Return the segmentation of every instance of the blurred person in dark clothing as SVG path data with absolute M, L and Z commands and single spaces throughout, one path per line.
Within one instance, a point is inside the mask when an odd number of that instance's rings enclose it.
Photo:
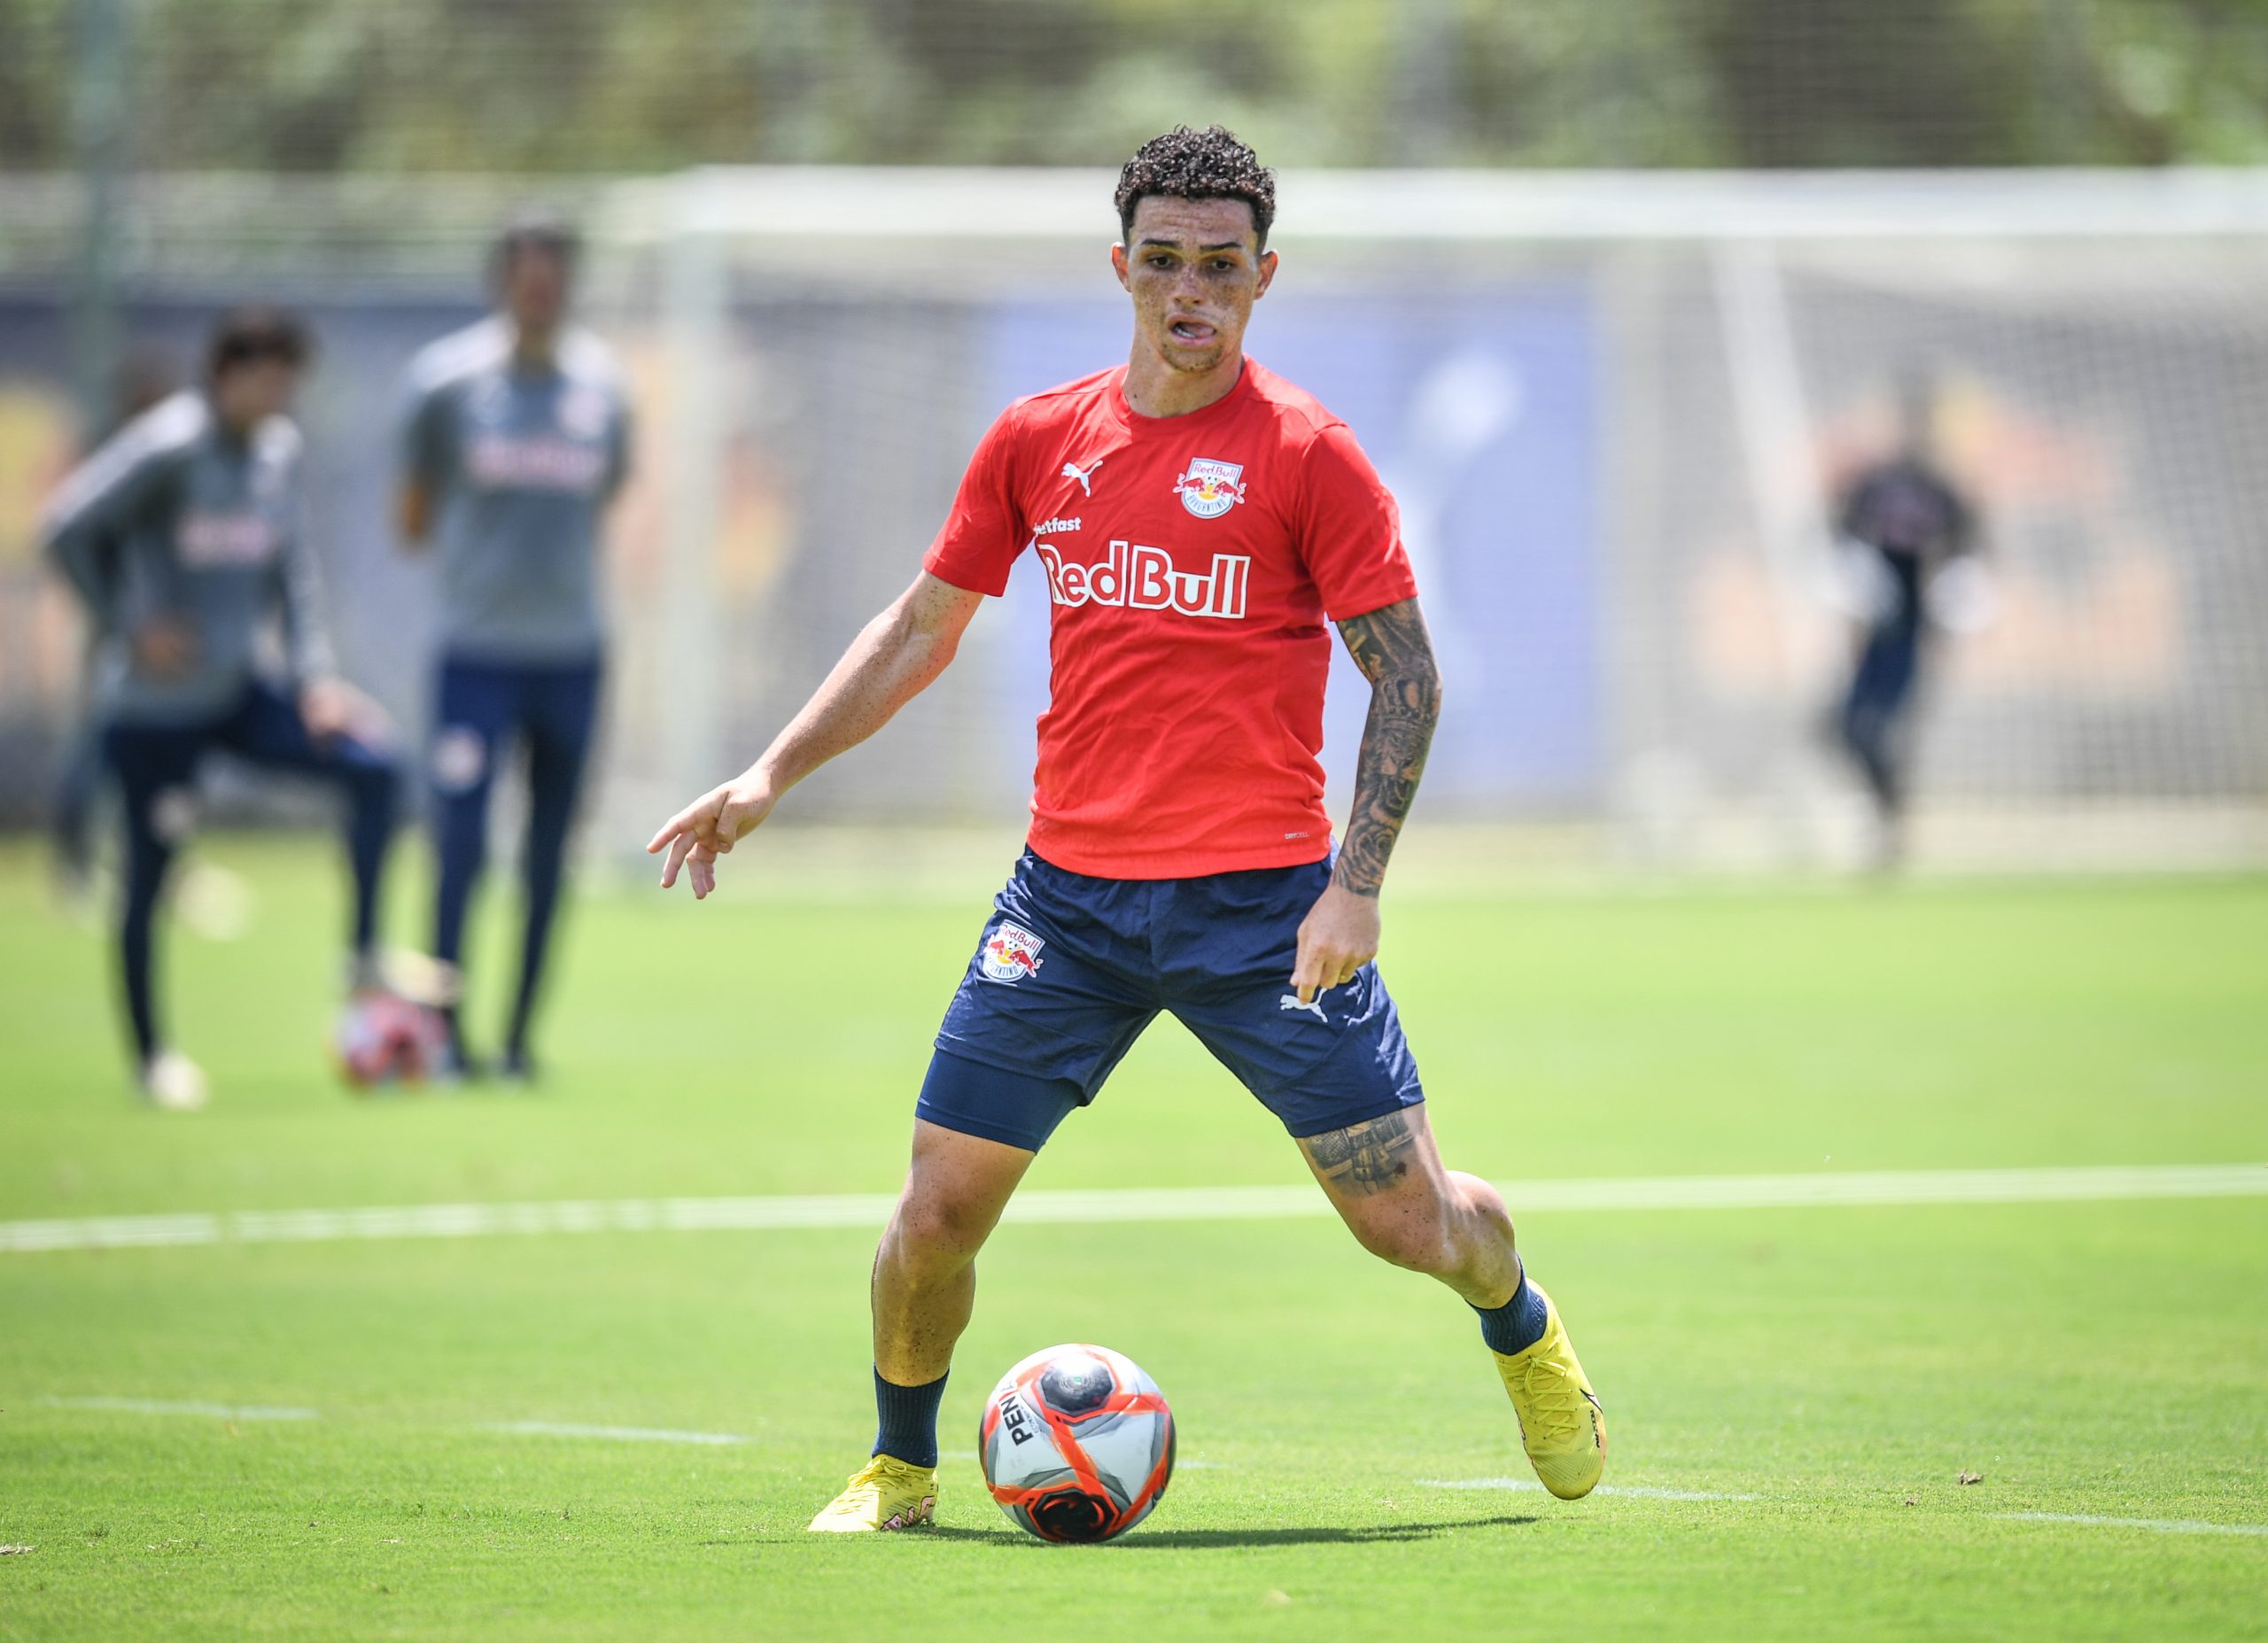
M 89 625 L 82 671 L 82 719 L 67 739 L 50 806 L 50 828 L 56 873 L 65 897 L 76 904 L 90 894 L 95 847 L 95 813 L 104 771 L 101 718 L 95 709 L 99 660 L 105 635 Z M 141 345 L 129 349 L 113 383 L 111 414 L 105 422 L 89 431 L 82 446 L 82 455 L 97 449 L 127 424 L 172 395 L 178 383 L 171 358 L 155 346 Z
M 1937 448 L 1937 391 L 1930 377 L 1916 374 L 1901 390 L 1901 438 L 1897 453 L 1859 472 L 1842 497 L 1837 521 L 1858 624 L 1854 666 L 1834 719 L 1835 738 L 1857 765 L 1872 801 L 1878 824 L 1876 849 L 1878 865 L 1893 865 L 1903 854 L 1915 706 L 1931 645 L 1928 632 L 1932 624 L 1957 629 L 1977 625 L 1991 593 L 1977 555 L 1976 513 L 1943 471 Z
M 487 1069 L 467 1048 L 461 1012 L 467 921 L 485 864 L 489 799 L 499 767 L 525 748 L 529 806 L 520 863 L 525 909 L 519 973 L 498 1072 L 516 1082 L 533 1077 L 532 1023 L 565 874 L 569 839 L 598 724 L 604 647 L 602 550 L 605 514 L 625 482 L 630 458 L 630 407 L 619 370 L 606 347 L 569 317 L 579 242 L 566 222 L 532 212 L 509 224 L 495 244 L 491 268 L 497 313 L 423 349 L 410 367 L 400 446 L 399 530 L 407 547 L 436 552 L 442 623 L 430 762 L 438 861 L 434 944 L 452 1057 L 459 1072 L 474 1076 Z
M 225 750 L 258 766 L 309 775 L 341 788 L 348 801 L 347 841 L 353 880 L 352 987 L 358 993 L 380 990 L 374 930 L 379 881 L 397 810 L 399 779 L 391 756 L 379 747 L 377 710 L 338 677 L 322 617 L 315 559 L 300 522 L 301 436 L 286 415 L 311 348 L 302 322 L 284 311 L 252 308 L 228 314 L 213 333 L 203 384 L 167 398 L 128 424 L 65 480 L 43 525 L 43 546 L 82 598 L 102 642 L 97 684 L 105 764 L 119 784 L 125 822 L 125 880 L 120 926 L 120 963 L 139 1085 L 151 1104 L 180 1111 L 204 1104 L 206 1077 L 161 1031 L 154 981 L 155 916 L 177 850 L 196 824 L 196 774 L 209 751 Z M 289 677 L 270 680 L 258 663 L 263 633 L 280 617 Z

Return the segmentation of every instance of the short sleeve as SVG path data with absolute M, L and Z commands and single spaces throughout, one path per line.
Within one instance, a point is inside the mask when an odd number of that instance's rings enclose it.
M 449 395 L 447 385 L 412 379 L 406 395 L 400 420 L 400 476 L 405 482 L 415 484 L 430 492 L 439 492 L 447 484 L 450 474 Z
M 951 511 L 924 557 L 924 568 L 932 575 L 961 589 L 998 597 L 1006 592 L 1011 566 L 1028 543 L 1029 534 L 1014 493 L 1014 469 L 1022 430 L 1021 405 L 1011 405 L 984 434 L 964 474 Z
M 1307 452 L 1298 529 L 1298 550 L 1332 621 L 1344 621 L 1417 596 L 1418 587 L 1401 533 L 1398 509 L 1392 495 L 1346 424 L 1332 422 L 1317 435 Z

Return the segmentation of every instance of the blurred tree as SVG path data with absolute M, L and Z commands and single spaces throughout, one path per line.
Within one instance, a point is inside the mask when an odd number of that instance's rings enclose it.
M 713 162 L 1102 163 L 1172 120 L 1224 119 L 1282 162 L 1309 165 L 1848 166 L 2268 161 L 2268 0 L 124 0 L 136 18 L 135 156 L 144 167 L 296 170 L 619 172 Z M 0 0 L 0 168 L 56 168 L 70 163 L 70 0 Z

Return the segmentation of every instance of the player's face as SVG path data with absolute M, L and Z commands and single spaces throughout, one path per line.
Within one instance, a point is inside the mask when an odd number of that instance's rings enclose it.
M 1113 248 L 1113 264 L 1134 303 L 1138 335 L 1171 370 L 1200 375 L 1237 356 L 1253 306 L 1273 278 L 1277 254 L 1259 251 L 1250 205 L 1239 199 L 1179 199 L 1153 195 L 1138 202 L 1129 243 Z
M 247 430 L 270 417 L 284 415 L 290 410 L 299 381 L 298 368 L 280 360 L 252 360 L 229 368 L 214 382 L 213 404 L 222 422 L 237 430 Z
M 538 246 L 524 246 L 513 253 L 502 274 L 502 302 L 517 329 L 546 337 L 556 331 L 563 320 L 569 294 L 569 272 L 566 260 L 555 252 Z

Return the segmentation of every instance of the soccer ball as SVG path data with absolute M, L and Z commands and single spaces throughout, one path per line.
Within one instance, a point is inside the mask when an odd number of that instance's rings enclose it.
M 1162 1496 L 1172 1471 L 1177 1438 L 1171 1411 L 1155 1383 L 1126 1356 L 1099 1345 L 1071 1344 L 1049 1348 L 1020 1360 L 996 1385 L 981 1420 L 979 1450 L 986 1482 L 997 1503 L 1012 1521 L 1043 1539 L 1060 1544 L 1108 1541 L 1144 1521 Z
M 349 999 L 341 1011 L 333 1036 L 334 1058 L 347 1083 L 363 1090 L 394 1082 L 418 1082 L 444 1070 L 447 1054 L 447 1035 L 436 1011 L 390 992 L 364 991 Z

